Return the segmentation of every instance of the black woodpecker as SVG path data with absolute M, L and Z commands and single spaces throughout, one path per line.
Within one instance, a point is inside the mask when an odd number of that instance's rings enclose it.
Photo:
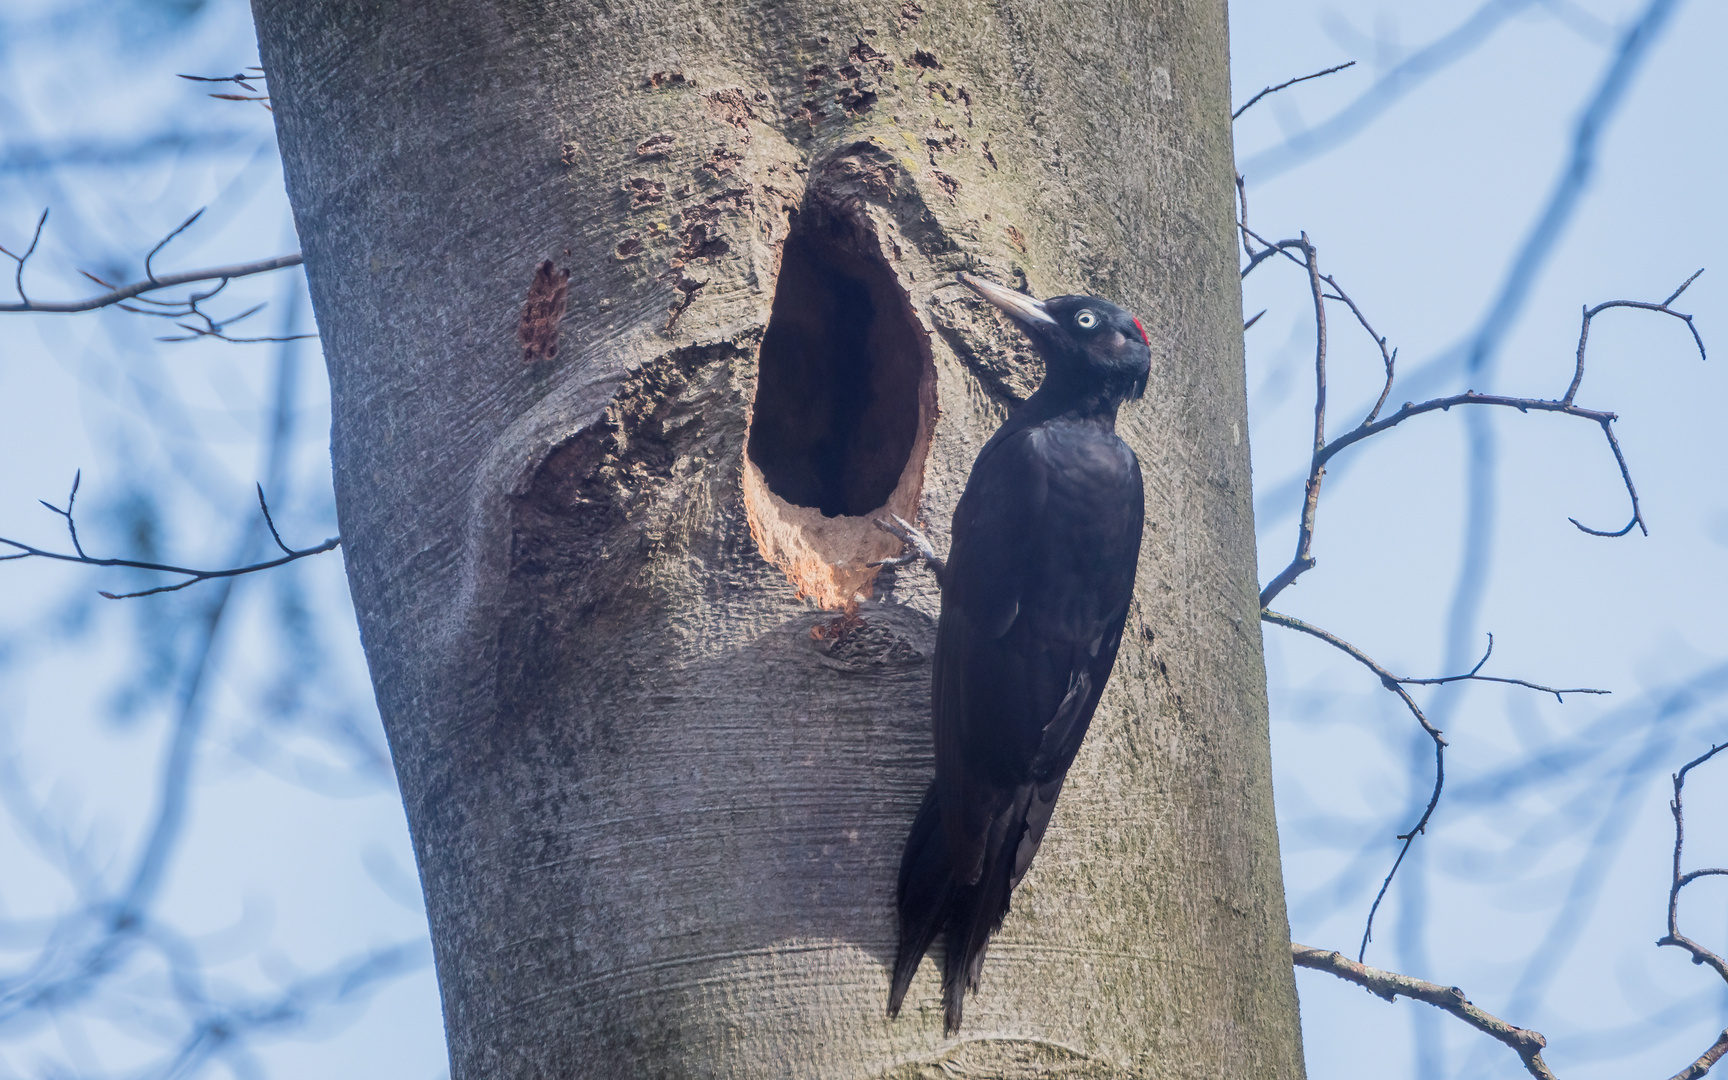
M 899 944 L 887 1010 L 896 1016 L 920 961 L 938 934 L 945 934 L 943 985 L 946 1031 L 959 1030 L 966 990 L 976 990 L 989 937 L 998 929 L 1044 835 L 1063 782 L 1092 718 L 1118 652 L 1136 573 L 1144 512 L 1142 475 L 1136 455 L 1114 432 L 1120 403 L 1142 395 L 1149 375 L 1150 341 L 1134 316 L 1097 296 L 1061 296 L 1042 301 L 963 273 L 958 279 L 1005 313 L 1030 340 L 1047 367 L 1042 385 L 987 442 L 975 463 L 953 517 L 951 553 L 944 567 L 917 532 L 899 522 L 889 530 L 908 537 L 938 573 L 942 596 L 931 695 L 937 771 L 908 836 L 898 877 Z

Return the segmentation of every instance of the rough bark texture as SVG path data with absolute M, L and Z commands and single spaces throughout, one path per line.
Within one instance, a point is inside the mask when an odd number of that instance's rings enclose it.
M 1225 10 L 1219 0 L 778 2 L 305 2 L 256 6 L 286 167 L 333 384 L 335 481 L 353 595 L 420 858 L 456 1077 L 614 1076 L 878 1077 L 985 1076 L 1299 1077 L 1302 1069 L 1270 787 L 1233 236 Z M 897 1023 L 884 1017 L 898 852 L 932 766 L 926 702 L 936 593 L 927 573 L 876 574 L 863 565 L 896 549 L 865 520 L 877 506 L 923 517 L 939 546 L 974 453 L 1037 375 L 1020 339 L 952 280 L 962 268 L 1043 294 L 1092 290 L 1135 310 L 1155 341 L 1151 390 L 1121 421 L 1146 470 L 1148 530 L 1127 642 L 1043 848 L 988 959 L 960 1039 L 943 1039 L 937 981 L 927 962 Z

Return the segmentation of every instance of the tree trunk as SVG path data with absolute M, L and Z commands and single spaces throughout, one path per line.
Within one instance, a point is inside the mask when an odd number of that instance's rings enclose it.
M 260 42 L 333 387 L 335 482 L 352 591 L 416 846 L 435 947 L 455 1076 L 1008 1076 L 1299 1077 L 1302 1066 L 1273 814 L 1253 546 L 1222 3 L 892 0 L 835 6 L 792 0 L 382 3 L 257 4 Z M 1095 291 L 1137 312 L 1155 342 L 1151 388 L 1120 423 L 1146 470 L 1148 527 L 1127 641 L 1042 850 L 992 948 L 960 1039 L 944 1039 L 935 963 L 926 962 L 898 1022 L 884 1017 L 899 850 L 932 768 L 927 695 L 937 593 L 928 573 L 868 568 L 899 546 L 867 520 L 887 510 L 926 521 L 939 547 L 976 450 L 1039 377 L 1023 341 L 953 279 L 962 268 L 1042 295 Z

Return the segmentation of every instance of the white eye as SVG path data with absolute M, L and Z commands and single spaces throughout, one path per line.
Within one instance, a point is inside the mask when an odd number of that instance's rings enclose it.
M 1075 325 L 1082 330 L 1090 330 L 1095 328 L 1099 325 L 1100 319 L 1096 312 L 1089 309 L 1083 309 L 1075 315 Z

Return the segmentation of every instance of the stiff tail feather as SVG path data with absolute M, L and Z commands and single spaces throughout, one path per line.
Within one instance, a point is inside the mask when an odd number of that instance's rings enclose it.
M 1026 828 L 1026 799 L 1016 799 L 991 831 L 982 874 L 975 885 L 960 884 L 954 876 L 933 785 L 926 795 L 910 832 L 901 863 L 898 886 L 900 940 L 892 978 L 888 1006 L 889 1016 L 897 1016 L 913 976 L 938 933 L 945 934 L 943 986 L 945 1030 L 951 1034 L 960 1028 L 965 993 L 976 990 L 989 937 L 1000 927 L 1009 909 L 1010 893 L 1016 881 L 1016 855 Z
M 1017 852 L 1025 830 L 1026 800 L 1023 793 L 993 824 L 984 854 L 984 865 L 976 884 L 958 888 L 950 906 L 945 938 L 943 991 L 945 1032 L 951 1035 L 961 1027 L 965 994 L 977 990 L 989 938 L 1000 928 L 1010 908 L 1010 895 L 1017 880 L 1014 876 Z
M 889 1016 L 897 1016 L 911 981 L 924 955 L 947 921 L 954 890 L 934 783 L 925 795 L 907 840 L 900 867 L 897 887 L 900 939 L 892 978 L 888 1007 Z

